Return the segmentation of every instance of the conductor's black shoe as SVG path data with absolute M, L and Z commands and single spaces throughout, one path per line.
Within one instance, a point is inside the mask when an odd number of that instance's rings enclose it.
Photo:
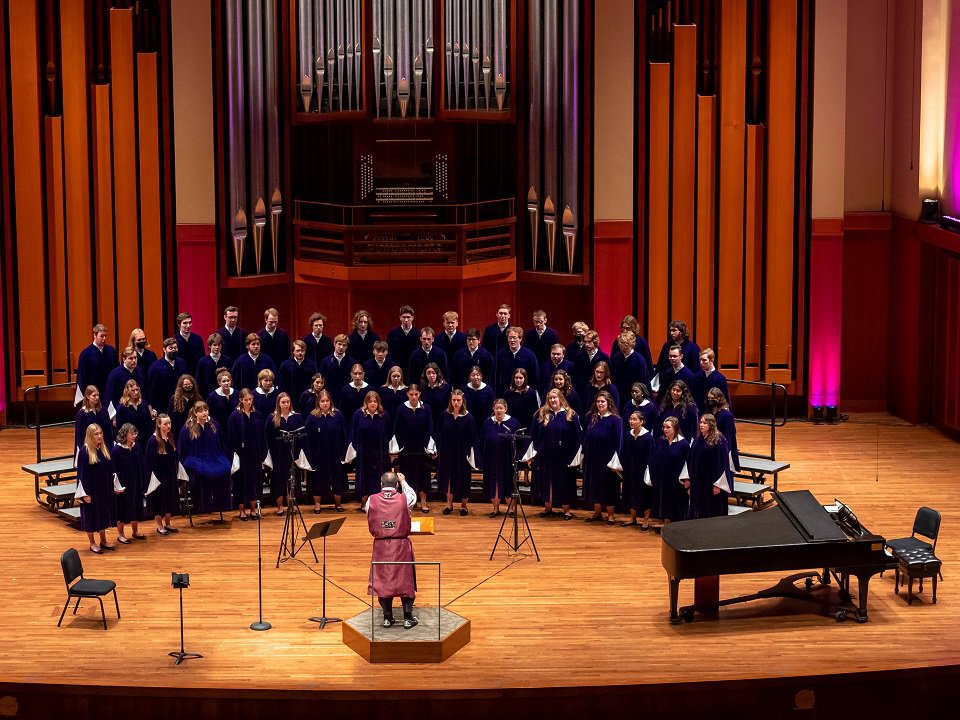
M 412 617 L 404 620 L 404 629 L 410 629 L 414 627 L 418 624 L 418 620 L 416 617 Z
M 386 628 L 393 627 L 391 626 L 395 623 L 394 622 L 393 618 L 389 618 L 385 617 L 382 622 L 382 626 Z

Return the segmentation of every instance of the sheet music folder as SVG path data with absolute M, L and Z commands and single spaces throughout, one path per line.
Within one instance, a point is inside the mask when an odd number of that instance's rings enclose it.
M 317 521 L 311 526 L 306 536 L 302 538 L 304 541 L 327 537 L 336 534 L 345 522 L 346 517 L 338 517 L 329 519 Z

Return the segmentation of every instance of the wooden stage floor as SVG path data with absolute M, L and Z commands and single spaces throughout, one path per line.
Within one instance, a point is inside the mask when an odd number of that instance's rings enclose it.
M 32 480 L 19 466 L 35 459 L 33 433 L 9 428 L 0 433 L 0 544 L 6 577 L 0 610 L 6 627 L 0 674 L 0 716 L 12 701 L 22 717 L 41 716 L 67 696 L 80 717 L 101 708 L 129 708 L 140 718 L 187 701 L 205 717 L 231 717 L 270 702 L 298 717 L 319 697 L 329 713 L 365 716 L 380 713 L 378 701 L 402 703 L 402 716 L 506 714 L 498 703 L 512 701 L 514 709 L 540 707 L 562 717 L 625 709 L 709 709 L 712 717 L 743 717 L 763 710 L 769 718 L 807 707 L 810 716 L 829 717 L 846 698 L 871 697 L 889 711 L 902 682 L 935 694 L 959 694 L 956 671 L 960 661 L 960 604 L 952 590 L 960 569 L 960 445 L 930 428 L 911 426 L 887 415 L 856 415 L 838 427 L 792 422 L 777 433 L 777 457 L 793 464 L 781 477 L 780 489 L 809 488 L 824 504 L 838 497 L 851 506 L 868 529 L 889 538 L 908 535 L 917 506 L 927 504 L 943 512 L 943 529 L 938 549 L 945 570 L 936 605 L 929 604 L 929 587 L 910 606 L 893 592 L 893 572 L 871 582 L 868 624 L 839 623 L 796 601 L 761 600 L 721 611 L 718 619 L 677 626 L 668 625 L 668 594 L 658 535 L 627 528 L 540 519 L 530 507 L 530 523 L 542 561 L 527 556 L 512 558 L 502 548 L 488 560 L 501 521 L 487 518 L 488 505 L 475 502 L 468 517 L 440 516 L 441 502 L 431 503 L 438 533 L 413 539 L 417 560 L 442 562 L 442 604 L 472 621 L 472 641 L 444 664 L 427 666 L 370 665 L 343 644 L 339 624 L 321 631 L 306 619 L 320 612 L 321 570 L 307 549 L 275 569 L 283 521 L 267 508 L 263 522 L 263 613 L 274 629 L 256 633 L 248 628 L 257 617 L 257 523 L 237 521 L 235 512 L 223 526 L 174 520 L 182 533 L 163 538 L 146 522 L 147 539 L 98 557 L 86 550 L 86 537 L 34 503 Z M 371 542 L 364 518 L 352 504 L 341 533 L 328 542 L 328 615 L 350 618 L 365 608 Z M 67 547 L 78 547 L 88 576 L 117 580 L 122 619 L 108 606 L 108 631 L 102 630 L 97 603 L 90 601 L 55 627 L 65 596 L 58 558 Z M 166 653 L 179 649 L 178 597 L 170 585 L 170 571 L 189 572 L 193 585 L 184 593 L 186 648 L 204 655 L 177 668 Z M 722 578 L 721 596 L 751 592 L 773 584 L 783 573 Z M 421 606 L 437 602 L 436 573 L 427 567 L 419 572 Z M 740 426 L 742 448 L 763 451 L 769 435 L 760 428 Z M 49 455 L 69 445 L 72 431 L 51 431 L 44 449 Z M 692 582 L 681 586 L 681 603 L 692 601 Z M 306 523 L 335 514 L 313 515 L 307 507 Z

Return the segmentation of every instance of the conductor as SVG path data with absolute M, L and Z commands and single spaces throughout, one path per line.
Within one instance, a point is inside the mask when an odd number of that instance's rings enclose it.
M 414 559 L 413 547 L 408 537 L 411 530 L 410 509 L 417 503 L 416 493 L 405 481 L 401 473 L 385 472 L 380 478 L 381 492 L 369 496 L 367 512 L 369 530 L 374 539 L 372 561 L 412 563 Z M 400 595 L 404 617 L 404 629 L 410 629 L 418 624 L 418 619 L 413 616 L 413 605 L 416 589 L 415 567 L 411 564 L 393 565 L 371 565 L 368 593 L 377 595 L 383 611 L 383 627 L 390 627 L 394 624 L 393 609 L 394 596 Z

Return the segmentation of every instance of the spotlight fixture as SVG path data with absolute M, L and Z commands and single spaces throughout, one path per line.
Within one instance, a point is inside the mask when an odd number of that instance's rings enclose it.
M 819 425 L 823 424 L 824 420 L 825 413 L 825 409 L 823 405 L 814 405 L 812 408 L 812 415 L 814 424 Z
M 921 212 L 919 222 L 927 224 L 935 224 L 939 223 L 941 214 L 940 203 L 939 199 L 935 198 L 925 198 L 922 202 Z
M 829 424 L 835 424 L 839 421 L 839 416 L 838 407 L 835 405 L 827 405 L 825 412 L 825 421 Z

